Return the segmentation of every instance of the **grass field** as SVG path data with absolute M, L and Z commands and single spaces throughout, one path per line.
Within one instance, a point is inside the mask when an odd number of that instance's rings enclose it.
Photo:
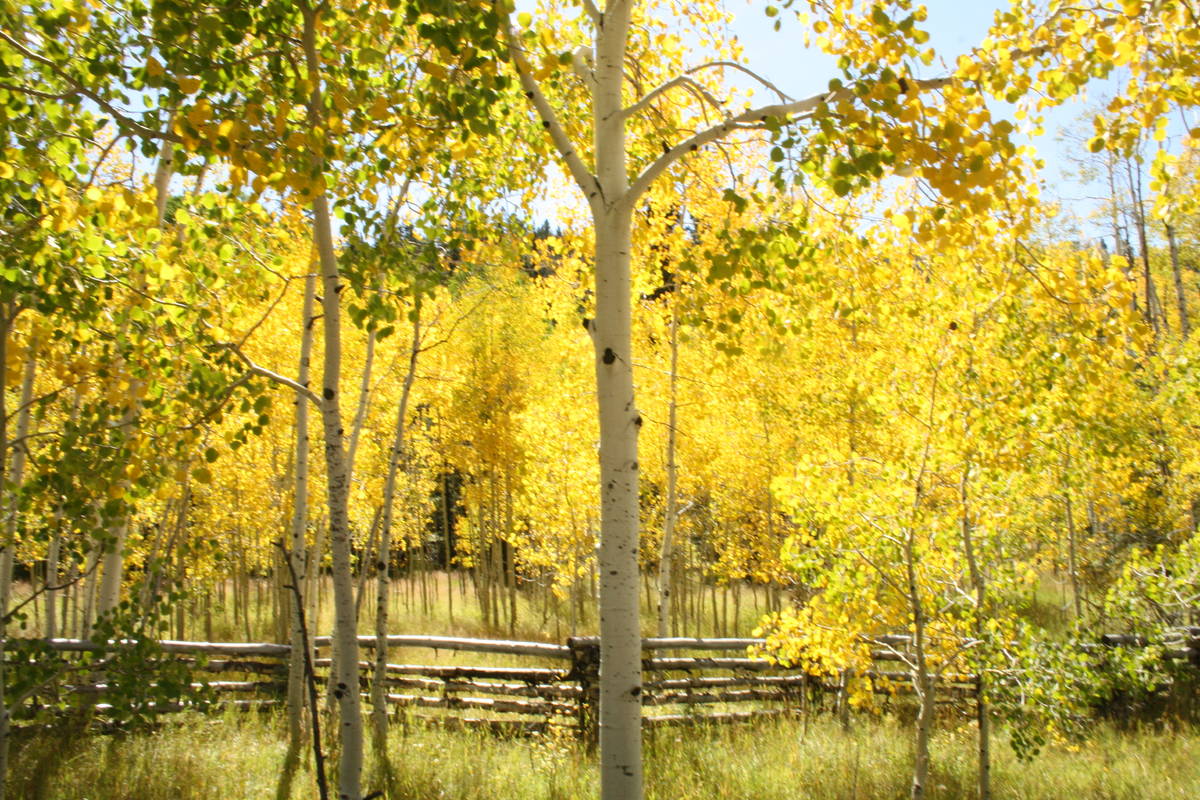
M 178 715 L 156 732 L 98 737 L 64 729 L 20 737 L 15 743 L 10 796 L 35 800 L 220 800 L 275 797 L 280 800 L 317 798 L 308 752 L 289 783 L 281 783 L 287 752 L 285 725 L 277 716 L 229 714 L 223 717 Z M 856 715 L 848 732 L 824 715 L 736 727 L 664 729 L 647 734 L 647 797 L 676 800 L 722 798 L 872 799 L 908 797 L 912 758 L 911 725 L 897 719 Z M 590 798 L 597 795 L 598 781 L 594 755 L 581 748 L 567 729 L 536 737 L 510 739 L 399 722 L 392 726 L 385 757 L 371 752 L 364 786 L 392 800 L 465 800 L 469 798 Z M 993 789 L 995 799 L 1124 798 L 1145 800 L 1200 797 L 1200 731 L 1188 726 L 1120 730 L 1098 723 L 1086 741 L 1051 745 L 1033 762 L 1016 761 L 1001 730 L 994 745 Z M 427 578 L 423 597 L 417 582 L 398 581 L 393 594 L 390 629 L 396 633 L 491 636 L 553 641 L 570 634 L 561 613 L 536 592 L 518 593 L 518 627 L 496 631 L 483 623 L 471 588 L 443 572 Z M 975 741 L 973 725 L 943 719 L 933 742 L 932 799 L 974 797 Z M 690 634 L 749 634 L 766 606 L 765 592 L 742 586 L 736 615 L 728 588 L 716 597 L 700 595 Z M 272 639 L 271 605 L 264 585 L 264 602 L 257 602 L 257 586 L 250 591 L 249 619 L 234 620 L 228 605 L 211 603 L 213 640 Z M 392 661 L 498 664 L 512 660 L 502 655 L 393 650 Z M 1031 598 L 1031 612 L 1054 617 L 1061 609 L 1059 587 L 1047 585 Z M 324 584 L 320 630 L 329 631 L 329 583 Z M 188 638 L 203 638 L 204 625 L 193 614 L 188 621 Z M 595 619 L 577 619 L 579 633 L 594 633 Z M 644 629 L 654 630 L 648 599 L 644 596 Z M 372 632 L 370 613 L 363 614 L 361 633 Z M 363 600 L 364 612 L 374 607 L 370 593 Z
M 663 800 L 709 800 L 713 798 L 844 800 L 907 797 L 911 754 L 908 730 L 891 719 L 856 718 L 848 733 L 825 716 L 814 719 L 715 729 L 673 729 L 647 734 L 647 797 Z M 224 800 L 276 797 L 287 747 L 281 722 L 273 718 L 230 716 L 224 719 L 193 718 L 173 723 L 156 733 L 112 737 L 41 737 L 18 745 L 13 772 L 13 797 L 41 800 Z M 377 756 L 369 764 L 366 787 L 383 790 L 388 800 L 558 799 L 595 797 L 598 782 L 593 759 L 570 738 L 554 736 L 512 739 L 397 725 L 389 741 L 390 779 Z M 1200 735 L 1194 729 L 1120 731 L 1100 725 L 1085 742 L 1052 745 L 1031 763 L 1018 763 L 1000 738 L 994 759 L 995 798 L 1172 800 L 1200 797 Z M 974 738 L 971 726 L 938 732 L 934 742 L 933 798 L 966 798 L 974 795 Z M 305 766 L 295 776 L 288 799 L 316 798 L 311 774 Z

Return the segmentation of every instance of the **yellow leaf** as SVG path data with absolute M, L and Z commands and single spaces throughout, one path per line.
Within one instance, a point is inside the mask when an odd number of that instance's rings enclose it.
M 447 68 L 441 65 L 422 58 L 418 63 L 421 70 L 432 76 L 443 80 L 447 78 L 449 74 Z
M 189 95 L 198 92 L 201 86 L 201 82 L 199 78 L 188 76 L 182 76 L 177 79 L 177 83 L 181 92 Z

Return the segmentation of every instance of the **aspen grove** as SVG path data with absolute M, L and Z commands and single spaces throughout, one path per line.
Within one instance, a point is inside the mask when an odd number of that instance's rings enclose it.
M 834 684 L 844 724 L 895 710 L 887 685 L 903 684 L 911 798 L 934 796 L 939 726 L 971 731 L 975 797 L 991 798 L 998 738 L 1023 758 L 1079 737 L 1116 702 L 1157 709 L 1190 678 L 1162 660 L 1178 637 L 1200 638 L 1200 354 L 1193 336 L 1200 281 L 1200 7 L 1189 0 L 1000 4 L 986 36 L 962 52 L 935 52 L 936 14 L 909 0 L 802 0 L 757 4 L 696 0 L 470 0 L 0 0 L 0 792 L 39 728 L 69 717 L 162 735 L 162 708 L 208 709 L 215 691 L 159 643 L 260 643 L 259 654 L 285 653 L 278 727 L 287 743 L 277 794 L 295 796 L 395 797 L 412 720 L 394 715 L 397 635 L 467 636 L 556 645 L 597 635 L 596 736 L 597 791 L 606 800 L 644 797 L 643 749 L 649 641 L 743 640 L 736 655 Z M 828 55 L 833 68 L 795 98 L 781 77 L 752 69 L 735 31 L 746 14 L 770 20 L 777 36 Z M 1059 150 L 1084 201 L 1063 202 L 1042 150 L 1064 124 Z M 1141 647 L 1097 660 L 1098 636 Z M 970 712 L 939 712 L 969 682 Z

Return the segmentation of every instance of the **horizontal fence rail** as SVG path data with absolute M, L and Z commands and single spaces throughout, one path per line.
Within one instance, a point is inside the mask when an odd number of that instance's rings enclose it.
M 386 648 L 511 658 L 517 664 L 386 663 L 385 700 L 389 707 L 438 725 L 485 727 L 497 731 L 534 732 L 552 724 L 573 726 L 587 739 L 595 738 L 599 699 L 599 637 L 572 637 L 564 644 L 441 636 L 393 635 L 386 637 Z M 816 675 L 754 655 L 766 640 L 753 638 L 669 638 L 643 638 L 643 718 L 646 728 L 703 723 L 730 723 L 824 709 L 846 712 L 848 675 Z M 266 712 L 284 705 L 290 645 L 249 642 L 204 642 L 163 640 L 156 643 L 166 657 L 193 670 L 191 690 L 208 693 L 204 703 L 146 701 L 139 712 L 152 716 L 204 707 Z M 897 667 L 911 657 L 911 640 L 903 634 L 862 636 L 878 666 L 866 673 L 873 681 L 873 692 L 890 697 L 911 690 L 912 672 Z M 113 690 L 103 673 L 103 660 L 90 665 L 85 659 L 76 669 L 64 669 L 60 683 L 47 689 L 55 698 L 74 697 L 101 718 L 114 708 L 103 699 Z M 1154 643 L 1138 635 L 1106 634 L 1084 649 L 1100 654 L 1111 648 L 1139 648 L 1157 644 L 1164 659 L 1183 659 L 1200 667 L 1200 628 L 1183 628 Z M 47 648 L 66 655 L 114 652 L 135 642 L 41 639 Z M 937 690 L 944 703 L 971 702 L 977 685 L 973 675 L 943 675 Z M 320 653 L 331 646 L 331 636 L 313 638 L 315 677 L 324 684 L 332 659 Z M 361 686 L 365 698 L 374 663 L 359 661 Z M 359 647 L 375 649 L 376 636 L 360 636 Z

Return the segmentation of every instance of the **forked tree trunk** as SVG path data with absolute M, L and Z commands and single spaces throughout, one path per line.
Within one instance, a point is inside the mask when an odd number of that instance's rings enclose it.
M 813 111 L 828 101 L 827 93 L 802 100 L 742 111 L 679 142 L 647 166 L 631 185 L 627 174 L 626 119 L 645 110 L 665 89 L 650 92 L 628 109 L 622 107 L 626 51 L 633 3 L 617 0 L 599 8 L 591 2 L 584 4 L 594 30 L 594 70 L 585 54 L 577 54 L 576 69 L 592 93 L 594 174 L 541 89 L 514 30 L 505 28 L 508 51 L 525 92 L 569 172 L 589 203 L 594 226 L 595 319 L 588 324 L 594 347 L 600 438 L 601 545 L 599 554 L 601 659 L 600 672 L 600 725 L 601 797 L 605 800 L 637 800 L 642 794 L 641 735 L 641 662 L 638 591 L 638 435 L 642 420 L 635 404 L 632 364 L 631 254 L 632 211 L 642 194 L 680 158 L 704 145 L 722 139 L 741 126 L 761 124 L 768 119 Z M 945 82 L 922 82 L 922 88 L 936 88 Z

